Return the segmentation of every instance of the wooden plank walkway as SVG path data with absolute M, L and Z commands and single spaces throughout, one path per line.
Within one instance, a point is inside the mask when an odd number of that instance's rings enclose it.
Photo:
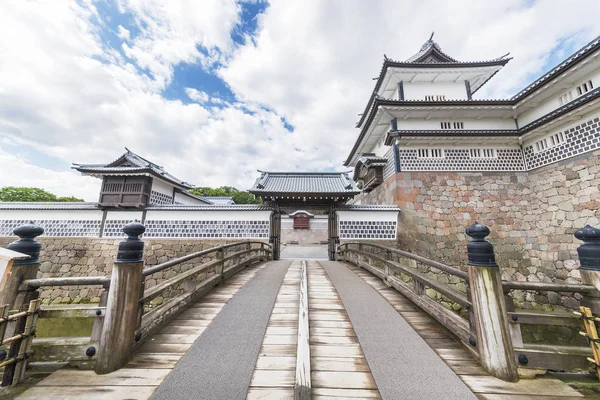
M 312 393 L 314 399 L 325 398 L 352 398 L 375 399 L 381 398 L 376 386 L 369 367 L 348 316 L 336 290 L 325 272 L 318 262 L 309 260 L 308 265 L 309 313 L 309 322 L 310 332 Z
M 504 399 L 509 400 L 539 400 L 544 399 L 569 400 L 582 399 L 582 395 L 560 380 L 552 378 L 522 379 L 517 383 L 506 382 L 493 377 L 486 373 L 471 353 L 449 332 L 431 317 L 398 292 L 384 284 L 379 278 L 364 270 L 351 264 L 343 263 L 385 298 L 398 312 L 475 394 L 479 399 L 494 400 Z
M 73 369 L 62 369 L 55 372 L 16 398 L 22 400 L 56 399 L 71 400 L 109 400 L 123 399 L 140 400 L 148 399 L 162 382 L 193 343 L 202 333 L 229 300 L 237 293 L 240 288 L 255 276 L 266 264 L 262 263 L 245 269 L 229 279 L 166 324 L 162 329 L 139 348 L 132 360 L 125 368 L 105 375 L 98 375 L 91 371 L 84 371 Z
M 294 261 L 290 266 L 281 286 L 270 318 L 246 398 L 250 400 L 285 399 L 293 399 L 296 362 L 296 353 L 298 326 L 299 291 L 300 273 L 300 261 Z
M 21 395 L 18 399 L 148 399 L 229 300 L 267 264 L 260 264 L 240 272 L 170 321 L 138 350 L 130 363 L 124 368 L 111 374 L 97 375 L 92 371 L 65 369 L 57 371 Z M 358 398 L 373 399 L 382 398 L 343 303 L 327 274 L 317 261 L 308 261 L 308 291 L 312 392 L 313 398 Z M 374 289 L 395 309 L 474 393 L 479 399 L 504 400 L 572 400 L 583 398 L 580 394 L 558 379 L 546 378 L 509 383 L 489 376 L 469 351 L 438 323 L 403 296 L 366 271 L 352 265 L 343 264 Z M 276 299 L 251 379 L 246 399 L 292 399 L 294 395 L 294 381 L 296 364 L 300 261 L 295 261 L 286 273 Z M 210 394 L 199 394 L 198 398 L 210 398 Z

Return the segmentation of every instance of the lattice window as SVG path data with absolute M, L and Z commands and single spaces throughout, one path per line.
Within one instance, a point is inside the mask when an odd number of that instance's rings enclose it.
M 534 143 L 533 147 L 535 154 L 549 149 L 557 146 L 565 142 L 565 136 L 564 132 L 560 132 L 547 137 L 542 139 Z
M 419 158 L 444 158 L 444 150 L 442 149 L 431 149 L 427 148 L 429 149 L 418 149 L 417 152 Z
M 173 197 L 153 190 L 151 192 L 150 200 L 150 204 L 173 204 Z
M 600 148 L 600 116 L 593 119 L 563 131 L 563 142 L 557 145 L 542 151 L 536 151 L 535 147 L 535 143 L 524 147 L 524 155 L 528 169 L 533 169 L 590 151 Z
M 339 221 L 339 235 L 341 239 L 369 239 L 392 240 L 396 238 L 397 221 Z
M 444 101 L 446 100 L 446 96 L 444 95 L 426 95 L 425 98 L 426 101 Z
M 145 237 L 174 238 L 269 238 L 269 221 L 257 221 L 197 220 L 146 220 L 146 226 Z
M 591 80 L 589 80 L 585 82 L 577 87 L 576 86 L 576 91 L 579 97 L 580 96 L 584 94 L 593 89 L 593 85 Z
M 440 122 L 441 129 L 446 130 L 452 130 L 450 129 L 456 130 L 460 130 L 464 129 L 464 122 Z
M 496 149 L 482 149 L 479 148 L 475 149 L 469 149 L 469 152 L 470 158 L 496 158 L 497 156 Z
M 559 97 L 559 105 L 561 106 L 569 102 L 573 99 L 572 92 L 570 91 L 564 94 Z
M 34 220 L 33 223 L 44 228 L 44 236 L 53 237 L 100 237 L 100 232 L 101 220 Z M 18 227 L 31 221 L 32 220 L 0 220 L 0 236 L 13 236 L 13 230 Z

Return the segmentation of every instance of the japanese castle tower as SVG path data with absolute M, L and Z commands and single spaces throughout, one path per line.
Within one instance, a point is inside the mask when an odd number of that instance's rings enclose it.
M 394 172 L 409 171 L 528 171 L 595 148 L 598 144 L 598 136 L 590 135 L 598 109 L 596 84 L 600 79 L 598 55 L 600 40 L 596 39 L 510 99 L 472 99 L 473 95 L 505 65 L 511 60 L 505 56 L 487 61 L 461 62 L 444 53 L 438 44 L 431 39 L 424 44 L 419 52 L 404 62 L 394 61 L 384 56 L 384 62 L 373 92 L 357 125 L 361 132 L 344 165 L 356 167 L 355 180 L 363 180 L 363 188 L 371 190 Z
M 404 61 L 395 61 L 385 56 L 375 87 L 357 124 L 359 134 L 344 164 L 354 169 L 354 177 L 363 191 L 352 200 L 353 204 L 397 204 L 401 209 L 398 235 L 404 247 L 433 258 L 451 261 L 461 259 L 465 227 L 476 220 L 490 226 L 493 237 L 503 239 L 498 251 L 500 256 L 515 260 L 524 267 L 548 268 L 575 250 L 568 235 L 588 223 L 600 226 L 600 37 L 596 38 L 509 99 L 474 99 L 473 95 L 511 60 L 507 55 L 485 61 L 459 61 L 442 51 L 432 36 L 415 55 Z M 539 272 L 524 271 L 518 272 L 525 276 Z

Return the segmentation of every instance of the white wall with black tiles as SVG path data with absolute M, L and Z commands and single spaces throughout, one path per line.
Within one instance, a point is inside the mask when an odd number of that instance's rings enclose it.
M 270 232 L 270 211 L 215 211 L 211 212 L 201 211 L 148 211 L 145 222 L 146 230 L 144 237 L 153 238 L 223 238 L 246 239 L 268 239 Z
M 572 127 L 555 131 L 545 137 L 539 137 L 531 141 L 526 143 L 523 147 L 524 156 L 528 170 L 533 169 L 559 161 L 600 148 L 600 117 L 595 117 Z M 541 141 L 544 141 L 544 146 L 539 146 L 536 144 Z M 546 147 L 542 150 L 538 150 L 542 147 Z M 552 143 L 556 140 L 556 144 Z M 553 139 L 560 138 L 560 140 Z
M 20 226 L 31 222 L 44 228 L 44 232 L 43 236 L 54 237 L 99 237 L 102 220 L 102 211 L 98 210 L 4 210 L 0 212 L 0 236 L 14 236 L 13 230 Z
M 180 211 L 147 211 L 145 220 L 146 232 L 142 237 L 151 238 L 200 238 L 268 239 L 270 232 L 270 211 L 196 211 L 182 210 Z M 101 235 L 103 211 L 99 210 L 80 211 L 70 210 L 0 210 L 0 236 L 13 236 L 14 229 L 31 221 L 45 228 L 43 236 L 52 237 L 112 237 L 119 238 L 124 237 L 122 230 L 123 226 L 136 220 L 140 221 L 142 217 L 142 211 L 109 211 L 104 222 L 104 230 Z
M 397 229 L 397 224 L 398 212 L 384 212 L 380 211 L 374 212 L 338 211 L 338 234 L 340 239 L 355 239 L 378 240 L 392 240 L 396 239 Z
M 169 195 L 152 190 L 149 202 L 151 204 L 161 205 L 168 204 L 173 204 L 173 197 Z
M 393 175 L 396 171 L 395 163 L 394 146 L 390 146 L 389 150 L 386 153 L 384 157 L 387 159 L 387 163 L 383 169 L 383 178 L 384 180 Z
M 107 211 L 106 217 L 102 233 L 102 237 L 114 237 L 121 238 L 126 236 L 123 232 L 123 227 L 127 224 L 136 221 L 141 222 L 143 214 L 141 211 Z
M 481 147 L 465 148 L 454 148 L 450 147 L 446 148 L 441 147 L 442 152 L 437 153 L 442 157 L 425 156 L 419 149 L 431 149 L 426 146 L 421 147 L 400 147 L 399 151 L 400 171 L 524 171 L 525 167 L 522 153 L 520 147 L 508 148 Z M 492 150 L 493 157 L 482 157 L 483 154 L 473 154 L 473 150 Z

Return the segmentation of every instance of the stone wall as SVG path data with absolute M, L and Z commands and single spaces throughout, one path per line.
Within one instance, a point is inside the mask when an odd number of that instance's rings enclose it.
M 320 244 L 323 241 L 328 241 L 328 229 L 283 229 L 282 227 L 281 234 L 281 239 L 282 243 L 289 243 L 295 240 L 300 245 Z
M 580 283 L 576 249 L 580 243 L 572 234 L 585 225 L 600 226 L 600 150 L 588 153 L 527 172 L 397 172 L 369 194 L 361 194 L 354 199 L 353 204 L 397 204 L 400 208 L 397 247 L 447 264 L 464 268 L 466 264 L 466 246 L 468 239 L 464 229 L 477 220 L 491 228 L 490 242 L 494 244 L 503 279 L 507 280 Z M 518 306 L 526 308 L 537 307 L 554 308 L 558 306 L 577 307 L 579 295 L 571 296 L 551 292 L 546 294 L 518 292 L 514 295 Z
M 116 239 L 84 238 L 67 238 L 43 237 L 38 238 L 42 245 L 40 256 L 41 263 L 38 278 L 59 277 L 110 276 L 120 240 Z M 156 239 L 144 239 L 145 247 L 144 252 L 145 266 L 153 266 L 181 256 L 200 251 L 226 243 L 239 242 L 240 240 Z M 69 287 L 41 288 L 40 296 L 45 304 L 98 303 L 102 288 L 94 286 L 80 287 Z M 205 257 L 198 258 L 154 274 L 146 280 L 146 289 L 158 284 L 199 264 L 204 263 L 214 258 L 213 254 Z M 4 247 L 18 238 L 0 237 L 0 247 Z

